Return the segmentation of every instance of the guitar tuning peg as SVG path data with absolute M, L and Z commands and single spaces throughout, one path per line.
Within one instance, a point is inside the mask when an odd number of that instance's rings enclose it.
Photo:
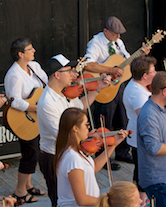
M 151 45 L 148 38 L 146 36 L 145 39 L 145 41 L 150 47 Z

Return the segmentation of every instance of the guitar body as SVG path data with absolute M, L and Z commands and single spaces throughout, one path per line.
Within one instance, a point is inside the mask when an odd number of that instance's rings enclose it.
M 110 86 L 103 89 L 101 91 L 98 95 L 96 99 L 97 102 L 102 103 L 108 103 L 112 101 L 115 97 L 118 91 L 121 84 L 130 78 L 131 78 L 131 74 L 130 67 L 128 64 L 127 66 L 123 68 L 123 75 L 117 84 L 111 84 Z M 119 66 L 122 62 L 126 61 L 125 60 L 122 56 L 115 54 L 111 56 L 107 59 L 107 61 L 100 65 L 112 67 L 117 66 Z M 98 77 L 101 75 L 98 73 L 91 73 L 94 77 Z
M 27 141 L 31 140 L 35 138 L 39 135 L 39 131 L 37 119 L 37 113 L 35 112 L 26 112 L 15 109 L 11 107 L 11 104 L 7 104 L 9 105 L 6 105 L 3 111 L 3 119 L 5 126 L 11 130 L 16 136 L 22 139 Z M 25 100 L 28 101 L 26 102 L 33 104 L 37 104 L 38 101 L 43 91 L 43 88 L 37 88 L 33 93 L 32 91 L 30 98 Z

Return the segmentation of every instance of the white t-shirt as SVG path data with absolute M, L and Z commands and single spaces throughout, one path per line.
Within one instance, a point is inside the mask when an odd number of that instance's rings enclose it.
M 42 83 L 32 71 L 30 69 L 30 75 L 22 69 L 18 63 L 16 62 L 15 61 L 8 71 L 4 79 L 6 96 L 9 98 L 14 97 L 14 101 L 12 101 L 11 106 L 21 111 L 25 111 L 29 106 L 29 103 L 23 99 L 27 99 L 30 94 L 34 88 L 43 88 L 43 84 Z M 47 84 L 48 80 L 46 73 L 42 69 L 40 65 L 35 61 L 31 61 L 28 63 L 30 66 L 39 77 Z
M 99 64 L 101 64 L 105 62 L 108 58 L 109 56 L 110 58 L 108 43 L 109 45 L 109 41 L 105 36 L 103 32 L 101 32 L 96 35 L 94 35 L 92 39 L 88 42 L 85 57 L 88 57 L 87 62 L 95 62 Z M 120 55 L 123 57 L 125 54 L 125 59 L 130 57 L 130 55 L 127 51 L 123 42 L 121 39 L 119 39 L 116 41 L 119 47 L 118 48 L 113 40 L 112 45 L 113 43 L 112 48 L 116 49 L 115 50 L 116 54 Z
M 82 101 L 78 98 L 73 99 L 68 102 L 65 96 L 62 93 L 62 96 L 59 95 L 52 89 L 47 85 L 44 90 L 38 102 L 37 113 L 38 122 L 40 134 L 40 149 L 46 152 L 51 154 L 55 154 L 55 143 L 59 128 L 59 122 L 61 115 L 65 109 L 72 107 L 75 107 L 83 109 L 83 105 Z
M 86 192 L 87 195 L 92 196 L 98 198 L 100 194 L 100 191 L 96 180 L 94 166 L 94 160 L 90 157 L 92 156 L 87 156 L 86 158 L 90 162 L 88 162 L 80 155 L 72 149 L 70 149 L 66 151 L 61 160 L 59 166 L 57 173 L 58 187 L 58 206 L 78 206 L 78 205 L 75 200 L 70 183 L 68 178 L 68 174 L 71 170 L 75 169 L 79 169 L 84 171 L 84 180 L 85 184 Z
M 123 95 L 123 101 L 126 111 L 128 119 L 128 121 L 127 130 L 131 130 L 134 132 L 131 134 L 131 138 L 128 138 L 127 136 L 127 143 L 131 146 L 137 148 L 137 115 L 135 111 L 136 110 L 142 107 L 148 99 L 151 94 L 152 93 L 148 91 L 142 86 L 131 79 L 130 81 L 125 88 Z

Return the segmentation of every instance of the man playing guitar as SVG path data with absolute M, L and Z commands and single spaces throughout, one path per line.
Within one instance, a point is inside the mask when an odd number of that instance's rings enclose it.
M 120 68 L 116 67 L 105 66 L 101 65 L 103 63 L 112 55 L 116 53 L 126 59 L 130 57 L 130 55 L 127 51 L 123 42 L 120 38 L 120 34 L 127 32 L 122 23 L 117 17 L 111 16 L 105 20 L 104 30 L 96 35 L 88 42 L 85 57 L 88 58 L 88 63 L 84 70 L 99 73 L 104 73 L 102 72 L 110 73 L 114 76 L 115 75 L 122 76 L 123 72 Z M 120 87 L 118 92 L 115 98 L 110 102 L 106 104 L 95 102 L 94 105 L 94 119 L 96 127 L 99 127 L 100 123 L 99 120 L 100 114 L 104 115 L 106 119 L 106 127 L 109 129 L 114 126 L 114 130 L 122 128 L 126 128 L 127 123 L 127 119 L 122 101 L 123 90 L 124 90 L 126 84 L 124 82 Z M 125 141 L 116 149 L 116 159 L 124 161 L 131 163 L 132 159 L 131 155 L 128 153 L 129 147 Z M 150 52 L 151 46 L 143 49 L 144 54 L 148 54 Z M 117 170 L 121 167 L 119 165 L 114 163 L 112 167 L 113 170 Z

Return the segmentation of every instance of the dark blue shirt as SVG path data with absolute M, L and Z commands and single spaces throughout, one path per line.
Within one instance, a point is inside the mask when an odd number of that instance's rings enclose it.
M 138 159 L 138 165 L 139 181 L 139 185 L 143 188 L 145 188 L 151 185 L 159 183 L 166 183 L 166 155 L 156 155 L 159 150 L 161 147 L 162 143 L 166 143 L 166 108 L 164 109 L 162 108 L 154 102 L 149 98 L 149 99 L 142 108 L 139 113 L 137 121 L 137 141 L 138 149 L 137 147 Z

